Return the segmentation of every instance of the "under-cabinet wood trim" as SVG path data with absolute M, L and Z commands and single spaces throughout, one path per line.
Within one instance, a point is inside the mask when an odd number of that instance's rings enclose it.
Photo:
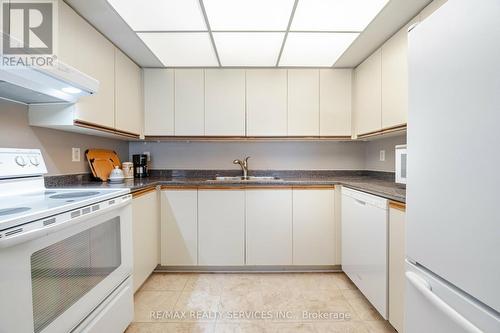
M 358 134 L 357 138 L 360 139 L 367 138 L 380 135 L 403 131 L 407 130 L 407 123 L 384 128 L 380 130 L 373 131 L 360 134 Z
M 258 136 L 260 137 L 254 136 L 150 136 L 148 135 L 144 137 L 146 141 L 343 141 L 352 140 L 352 136 Z
M 404 203 L 399 202 L 395 201 L 389 201 L 389 208 L 391 208 L 399 210 L 405 212 L 406 210 L 406 204 Z
M 140 139 L 140 135 L 135 133 L 130 132 L 117 129 L 97 124 L 89 122 L 76 119 L 73 122 L 74 126 L 80 127 L 83 128 L 95 130 L 112 134 L 135 139 Z

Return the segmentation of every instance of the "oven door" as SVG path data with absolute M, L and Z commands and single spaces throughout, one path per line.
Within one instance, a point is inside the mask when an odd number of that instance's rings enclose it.
M 69 332 L 74 328 L 102 302 L 125 280 L 131 275 L 132 265 L 131 207 L 129 197 L 122 197 L 122 202 L 70 221 L 51 231 L 42 233 L 37 237 L 6 247 L 0 248 L 0 333 L 18 332 L 53 333 Z

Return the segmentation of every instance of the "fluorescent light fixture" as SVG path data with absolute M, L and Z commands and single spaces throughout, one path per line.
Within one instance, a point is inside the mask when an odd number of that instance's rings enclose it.
M 290 32 L 287 37 L 280 61 L 279 66 L 302 67 L 328 67 L 333 66 L 336 61 L 352 43 L 360 33 L 296 33 Z
M 222 66 L 227 66 L 232 67 L 237 66 L 248 67 L 263 66 L 261 67 L 275 66 L 283 40 L 285 33 L 277 32 L 270 33 L 252 32 L 239 32 L 235 33 L 231 32 L 226 33 L 214 32 L 213 34 L 216 46 L 218 51 Z
M 204 32 L 192 33 L 177 33 L 139 33 L 138 35 L 150 49 L 160 60 L 166 67 L 211 67 L 218 66 L 217 59 L 208 33 Z
M 115 10 L 134 31 L 178 31 L 182 30 L 193 31 L 206 31 L 207 29 L 199 1 L 200 0 L 107 0 Z
M 78 94 L 82 93 L 82 90 L 74 87 L 65 87 L 61 89 L 63 92 L 71 94 Z
M 389 0 L 299 0 L 291 26 L 291 31 L 363 31 L 367 26 L 383 8 Z
M 295 0 L 205 0 L 203 1 L 210 26 L 213 31 L 221 30 L 240 31 L 286 31 Z

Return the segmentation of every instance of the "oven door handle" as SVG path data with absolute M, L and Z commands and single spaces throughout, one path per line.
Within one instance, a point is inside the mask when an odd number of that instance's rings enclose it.
M 80 216 L 72 218 L 70 217 L 72 212 L 75 212 L 75 210 L 65 213 L 68 217 L 64 220 L 50 225 L 44 226 L 42 221 L 33 222 L 31 225 L 36 225 L 30 228 L 30 224 L 19 227 L 9 229 L 5 231 L 0 239 L 0 248 L 7 248 L 51 234 L 58 231 L 83 222 L 90 219 L 126 205 L 130 203 L 132 199 L 131 194 L 105 201 L 107 202 L 115 200 L 115 204 L 109 204 L 105 207 L 87 214 L 81 214 Z M 77 209 L 81 212 L 84 208 L 93 206 L 91 205 Z M 9 235 L 5 236 L 10 232 L 16 232 Z

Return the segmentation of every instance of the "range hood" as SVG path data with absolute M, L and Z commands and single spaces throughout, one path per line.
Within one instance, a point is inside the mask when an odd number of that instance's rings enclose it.
M 58 61 L 54 66 L 47 67 L 21 66 L 12 67 L 4 66 L 0 67 L 0 98 L 22 103 L 27 104 L 70 103 L 74 103 L 81 97 L 91 95 L 97 93 L 99 86 L 99 81 L 71 67 Z

